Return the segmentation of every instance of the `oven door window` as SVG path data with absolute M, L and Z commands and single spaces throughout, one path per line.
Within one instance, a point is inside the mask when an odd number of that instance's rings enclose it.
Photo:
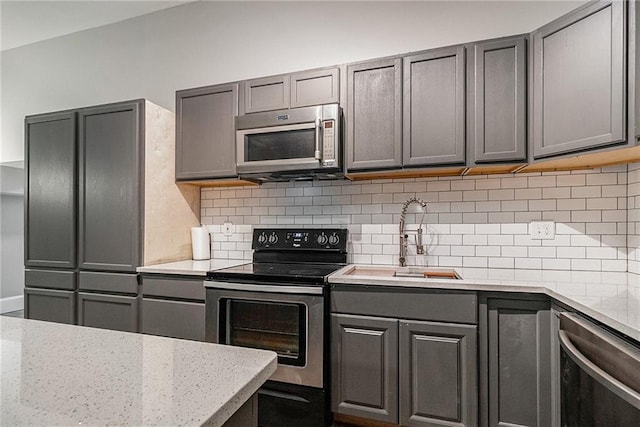
M 306 366 L 306 339 L 307 335 L 306 324 L 307 310 L 305 304 L 229 299 L 225 302 L 226 310 L 225 321 L 220 324 L 226 324 L 225 331 L 226 343 L 232 345 L 259 349 L 272 350 L 278 354 L 278 363 L 296 366 Z
M 311 129 L 303 129 L 275 132 L 271 132 L 248 134 L 245 137 L 245 161 L 249 162 L 277 160 L 315 158 L 316 137 L 315 128 Z

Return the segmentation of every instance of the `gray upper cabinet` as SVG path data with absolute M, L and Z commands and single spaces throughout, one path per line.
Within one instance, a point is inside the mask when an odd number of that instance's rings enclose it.
M 134 272 L 141 259 L 141 209 L 142 138 L 140 122 L 143 106 L 138 102 L 131 102 L 92 108 L 83 109 L 78 112 L 79 133 L 79 267 L 83 269 L 109 270 Z
M 482 300 L 480 307 L 480 378 L 483 389 L 481 405 L 483 419 L 490 426 L 551 426 L 551 376 L 550 349 L 551 345 L 550 302 L 546 300 L 493 298 L 490 297 Z
M 292 74 L 290 78 L 291 86 L 291 108 L 333 103 L 339 103 L 339 68 L 329 68 L 329 69 L 306 71 Z
M 527 87 L 526 60 L 527 36 L 518 36 L 475 43 L 467 49 L 467 143 L 470 166 L 483 163 L 522 161 L 527 161 L 526 142 L 526 99 Z
M 418 166 L 456 164 L 465 163 L 465 58 L 463 45 L 439 49 L 404 58 L 404 67 L 403 162 L 404 166 Z
M 238 114 L 238 84 L 234 83 L 203 88 L 185 90 L 176 92 L 176 180 L 236 177 L 235 140 L 235 118 Z
M 394 319 L 332 314 L 331 319 L 332 345 L 332 410 L 342 414 L 361 417 L 391 423 L 397 423 L 398 417 L 398 321 Z
M 599 1 L 590 3 L 548 24 L 532 33 L 532 115 L 531 138 L 533 145 L 533 155 L 535 159 L 596 148 L 623 142 L 625 138 L 625 1 Z
M 477 380 L 477 326 L 400 320 L 399 327 L 400 417 L 399 424 L 406 426 L 465 426 L 472 427 L 478 425 L 477 406 L 478 399 Z
M 244 113 L 252 113 L 290 108 L 290 75 L 275 76 L 251 80 L 243 82 L 244 94 Z
M 375 61 L 347 66 L 347 72 L 346 151 L 347 169 L 351 171 L 381 168 L 396 168 L 402 166 L 402 60 L 398 58 Z
M 76 140 L 75 136 L 76 118 L 75 112 L 64 112 L 29 117 L 25 118 L 25 162 L 26 166 L 25 223 L 25 265 L 31 267 L 47 267 L 76 268 L 76 198 L 77 194 L 76 177 Z

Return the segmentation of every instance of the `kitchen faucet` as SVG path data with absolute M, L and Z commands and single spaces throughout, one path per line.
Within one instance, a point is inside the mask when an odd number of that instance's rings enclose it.
M 399 228 L 400 234 L 399 263 L 403 268 L 406 264 L 407 245 L 408 235 L 405 230 L 405 219 L 408 207 L 412 204 L 418 204 L 423 208 L 423 213 L 417 230 L 416 247 L 417 254 L 420 255 L 424 254 L 424 247 L 422 243 L 422 228 L 427 206 L 426 202 L 419 198 L 413 197 L 406 201 L 403 206 L 401 213 Z

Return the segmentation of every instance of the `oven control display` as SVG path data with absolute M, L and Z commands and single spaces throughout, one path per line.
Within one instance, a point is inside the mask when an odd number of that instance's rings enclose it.
M 299 249 L 304 250 L 346 250 L 347 231 L 343 229 L 259 229 L 254 230 L 253 243 L 253 249 L 260 250 L 295 250 Z

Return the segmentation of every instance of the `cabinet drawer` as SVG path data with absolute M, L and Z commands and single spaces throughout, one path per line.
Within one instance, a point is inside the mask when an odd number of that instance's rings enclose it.
M 205 307 L 204 303 L 197 303 L 178 301 L 172 301 L 143 298 L 142 303 L 142 316 L 141 333 L 201 341 L 205 341 Z
M 25 287 L 47 288 L 73 290 L 76 288 L 76 273 L 72 271 L 62 271 L 40 270 L 29 269 L 25 271 Z
M 376 288 L 360 285 L 335 285 L 331 291 L 331 311 L 341 313 L 423 320 L 473 324 L 477 324 L 477 293 L 439 290 L 422 290 L 391 288 Z
M 193 279 L 154 277 L 144 276 L 142 290 L 144 296 L 153 296 L 204 301 L 205 297 L 204 278 Z
M 25 300 L 24 304 L 25 310 L 25 318 L 39 320 L 71 324 L 75 324 L 75 292 L 59 290 L 55 290 L 35 289 L 25 288 L 24 292 L 25 296 Z
M 111 273 L 85 272 L 80 272 L 78 288 L 82 290 L 98 291 L 122 293 L 137 294 L 138 290 L 138 283 L 137 274 Z
M 78 325 L 130 332 L 138 332 L 138 298 L 134 297 L 115 295 L 105 295 L 79 292 L 78 295 Z

